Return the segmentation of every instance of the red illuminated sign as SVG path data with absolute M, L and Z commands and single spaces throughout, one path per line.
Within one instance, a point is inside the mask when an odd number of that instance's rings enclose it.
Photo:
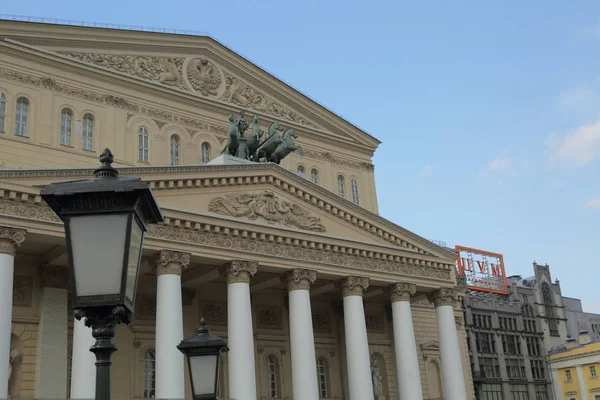
M 502 254 L 496 253 L 460 246 L 455 246 L 457 254 L 457 268 L 459 275 L 464 276 L 466 280 L 467 288 L 473 290 L 492 292 L 500 294 L 508 294 L 509 292 L 503 258 Z

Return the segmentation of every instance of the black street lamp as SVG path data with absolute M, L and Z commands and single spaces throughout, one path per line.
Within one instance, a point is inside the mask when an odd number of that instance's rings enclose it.
M 196 400 L 217 400 L 219 397 L 219 376 L 221 365 L 221 358 L 222 354 L 229 351 L 228 347 L 225 341 L 219 337 L 212 335 L 206 327 L 204 318 L 201 318 L 198 334 L 194 336 L 181 341 L 177 348 L 186 356 L 188 363 L 193 399 Z
M 70 282 L 74 314 L 77 319 L 86 318 L 86 326 L 92 327 L 92 334 L 96 341 L 90 349 L 96 356 L 96 400 L 110 400 L 110 376 L 111 354 L 118 349 L 112 344 L 116 325 L 122 322 L 129 324 L 133 315 L 142 247 L 147 224 L 162 222 L 163 217 L 148 185 L 136 178 L 118 178 L 118 171 L 112 168 L 113 156 L 109 149 L 105 149 L 100 157 L 102 165 L 94 171 L 95 179 L 56 183 L 47 186 L 41 193 L 42 197 L 64 223 L 68 250 Z

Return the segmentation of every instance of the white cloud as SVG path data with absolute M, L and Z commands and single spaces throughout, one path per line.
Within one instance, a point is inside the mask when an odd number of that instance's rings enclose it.
M 555 152 L 554 156 L 558 159 L 572 162 L 579 166 L 583 166 L 588 164 L 594 160 L 600 153 L 600 121 L 587 125 L 581 126 L 558 142 L 557 141 L 558 148 Z
M 512 159 L 508 157 L 497 157 L 488 163 L 486 167 L 479 172 L 479 179 L 485 179 L 489 174 L 502 175 L 509 175 L 513 176 L 517 174 L 517 170 Z
M 585 203 L 584 207 L 593 209 L 596 208 L 600 208 L 600 199 L 592 199 L 594 200 L 589 200 L 589 201 Z
M 430 165 L 425 165 L 420 172 L 420 176 L 423 177 L 431 177 L 433 174 L 433 167 Z

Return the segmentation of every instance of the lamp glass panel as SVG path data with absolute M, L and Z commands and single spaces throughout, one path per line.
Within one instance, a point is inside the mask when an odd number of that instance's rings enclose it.
M 128 257 L 125 294 L 126 298 L 133 303 L 135 294 L 135 291 L 138 279 L 138 275 L 140 256 L 142 248 L 143 238 L 143 231 L 136 218 L 133 216 Z
M 214 394 L 216 390 L 217 359 L 218 355 L 204 355 L 202 356 L 190 356 L 190 364 L 191 374 L 194 391 L 194 395 L 199 395 Z
M 120 294 L 127 229 L 128 214 L 106 214 L 102 215 L 86 215 L 69 217 L 69 228 L 76 289 L 77 296 L 111 295 Z

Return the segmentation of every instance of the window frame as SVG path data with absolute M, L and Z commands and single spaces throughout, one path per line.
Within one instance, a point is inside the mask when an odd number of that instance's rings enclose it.
M 317 169 L 316 168 L 312 168 L 311 171 L 310 181 L 313 183 L 318 185 L 319 183 L 319 173 Z
M 211 159 L 211 147 L 209 143 L 205 141 L 201 143 L 201 156 L 200 160 L 202 164 L 207 164 Z
M 156 390 L 156 352 L 154 348 L 146 348 L 142 353 L 141 361 L 142 363 L 142 398 L 154 398 Z M 150 363 L 151 367 L 150 372 L 147 368 Z M 150 378 L 149 380 L 147 374 L 149 371 Z M 152 358 L 148 357 L 149 353 Z M 149 387 L 147 386 L 149 383 Z
M 354 204 L 359 205 L 360 205 L 359 188 L 358 182 L 356 178 L 351 176 L 350 180 L 351 192 L 351 199 Z
M 140 125 L 137 130 L 137 161 L 147 163 L 149 162 L 149 146 L 150 140 L 149 129 L 144 125 Z
M 31 107 L 31 101 L 25 96 L 19 96 L 15 103 L 15 124 L 14 135 L 20 137 L 28 137 L 27 127 L 29 120 L 29 114 Z M 22 107 L 20 104 L 23 100 L 27 107 Z
M 61 146 L 65 146 L 72 147 L 73 128 L 74 114 L 73 110 L 69 107 L 62 107 L 60 114 L 60 132 L 59 143 Z M 70 114 L 68 119 L 65 118 L 65 113 Z M 64 121 L 69 120 L 68 128 Z
M 317 357 L 317 381 L 319 396 L 320 399 L 328 399 L 331 397 L 329 381 L 329 365 L 328 360 L 324 357 Z
M 345 178 L 342 174 L 338 174 L 337 177 L 337 187 L 338 195 L 343 198 L 345 198 Z
M 277 399 L 281 398 L 281 380 L 280 365 L 279 360 L 274 354 L 269 354 L 266 358 L 267 384 L 267 392 L 268 390 L 267 399 Z
M 94 151 L 94 132 L 96 125 L 96 119 L 93 113 L 87 112 L 82 116 L 81 129 L 81 149 L 85 151 Z
M 170 147 L 170 165 L 173 166 L 177 166 L 181 165 L 181 141 L 178 135 L 174 134 L 172 135 L 171 135 L 169 143 Z M 176 150 L 176 153 L 173 151 Z
M 296 174 L 301 177 L 305 179 L 306 179 L 306 169 L 303 164 L 299 164 L 296 169 Z
M 0 133 L 5 133 L 6 131 L 6 127 L 8 111 L 8 97 L 4 91 L 0 91 Z M 4 108 L 3 112 L 1 108 Z M 3 107 L 2 106 L 3 103 Z

